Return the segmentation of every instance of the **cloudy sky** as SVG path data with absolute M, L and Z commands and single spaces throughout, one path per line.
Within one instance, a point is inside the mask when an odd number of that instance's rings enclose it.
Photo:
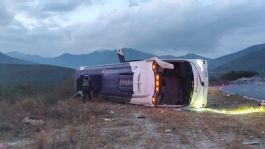
M 0 51 L 4 52 L 17 51 L 32 54 L 39 54 L 45 56 L 55 56 L 65 52 L 75 54 L 88 53 L 92 51 L 104 49 L 113 49 L 121 47 L 129 47 L 157 54 L 170 54 L 177 55 L 189 53 L 195 53 L 210 57 L 215 57 L 237 51 L 254 44 L 265 43 L 265 0 L 0 0 Z

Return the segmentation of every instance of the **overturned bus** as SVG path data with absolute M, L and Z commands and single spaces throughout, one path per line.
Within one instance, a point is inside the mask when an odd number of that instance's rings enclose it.
M 76 69 L 75 76 L 75 80 L 76 92 L 81 91 L 82 85 L 82 76 L 89 75 L 92 84 L 96 85 L 102 95 L 116 101 L 151 106 L 169 105 L 180 106 L 189 106 L 195 108 L 205 107 L 207 103 L 208 83 L 208 78 L 207 63 L 205 60 L 195 59 L 181 59 L 161 60 L 155 57 L 150 59 L 137 61 L 126 62 L 122 50 L 118 49 L 118 55 L 121 62 L 122 63 L 93 66 L 83 66 Z

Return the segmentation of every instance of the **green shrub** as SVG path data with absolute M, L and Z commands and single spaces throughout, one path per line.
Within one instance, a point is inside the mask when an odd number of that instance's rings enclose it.
M 248 71 L 230 71 L 230 72 L 223 74 L 220 78 L 225 81 L 230 81 L 237 80 L 237 79 L 245 77 L 246 78 L 254 77 L 254 76 L 258 75 L 258 72 Z
M 70 98 L 70 97 L 74 95 L 74 86 L 73 79 L 68 79 L 63 82 L 59 84 L 52 87 L 48 88 L 42 93 L 37 96 L 41 99 L 40 100 L 47 104 L 54 104 L 58 102 L 60 100 L 66 100 Z
M 40 88 L 32 83 L 30 84 L 19 85 L 13 86 L 0 86 L 0 100 L 4 101 L 8 103 L 15 103 L 20 101 L 24 99 L 30 98 L 42 101 L 47 104 L 52 104 L 57 103 L 58 100 L 63 100 L 67 99 L 73 95 L 74 93 L 74 88 L 73 79 L 67 79 L 62 82 L 55 85 L 44 88 Z
M 10 103 L 15 103 L 17 101 L 24 99 L 24 98 L 33 96 L 37 95 L 39 91 L 35 85 L 36 84 L 31 83 L 29 84 L 24 84 L 12 86 L 0 86 L 0 100 L 3 100 Z

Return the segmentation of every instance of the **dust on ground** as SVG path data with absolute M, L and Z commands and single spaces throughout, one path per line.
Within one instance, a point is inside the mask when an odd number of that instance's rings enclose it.
M 56 105 L 48 107 L 31 101 L 16 105 L 8 105 L 0 103 L 1 118 L 0 131 L 0 143 L 11 148 L 67 148 L 71 149 L 76 148 L 265 148 L 265 113 L 256 113 L 240 115 L 227 115 L 208 112 L 193 112 L 178 110 L 170 108 L 154 108 L 127 104 L 123 104 L 96 99 L 83 105 L 78 98 L 73 100 L 60 102 Z M 230 109 L 249 106 L 258 107 L 258 102 L 248 100 L 236 95 L 228 95 L 225 93 L 214 89 L 210 89 L 208 99 L 208 107 L 217 109 L 226 108 Z M 33 126 L 23 125 L 19 122 L 26 116 L 44 120 L 46 124 L 42 126 Z

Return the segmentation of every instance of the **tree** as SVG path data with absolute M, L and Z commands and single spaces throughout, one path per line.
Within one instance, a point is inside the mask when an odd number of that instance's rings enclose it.
M 250 71 L 231 71 L 227 73 L 226 73 L 221 76 L 221 79 L 225 81 L 230 81 L 237 80 L 237 79 L 245 77 L 246 78 L 250 78 L 255 76 L 259 74 L 258 72 Z

